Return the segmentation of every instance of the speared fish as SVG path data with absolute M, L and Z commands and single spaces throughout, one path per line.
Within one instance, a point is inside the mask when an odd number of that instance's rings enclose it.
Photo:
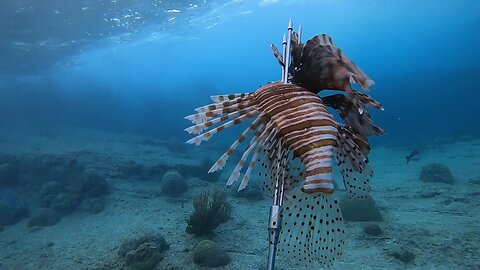
M 367 109 L 371 107 L 383 110 L 382 105 L 366 94 L 353 89 L 351 84 L 356 83 L 365 91 L 375 83 L 335 45 L 333 39 L 325 34 L 317 35 L 304 43 L 300 42 L 299 34 L 293 32 L 288 40 L 291 57 L 290 61 L 272 44 L 272 52 L 279 63 L 287 71 L 283 75 L 291 83 L 274 82 L 261 87 L 254 92 L 211 96 L 213 103 L 196 109 L 197 113 L 184 117 L 195 125 L 184 130 L 197 136 L 186 142 L 198 145 L 224 129 L 250 120 L 249 125 L 208 171 L 213 172 L 221 170 L 240 144 L 250 138 L 245 150 L 227 181 L 227 187 L 240 180 L 239 190 L 245 188 L 249 182 L 257 161 L 266 172 L 261 172 L 260 177 L 265 189 L 272 197 L 278 185 L 277 180 L 281 177 L 285 201 L 281 211 L 282 229 L 278 239 L 278 251 L 296 262 L 309 266 L 318 263 L 328 267 L 342 254 L 344 243 L 344 223 L 337 199 L 332 195 L 335 189 L 332 177 L 334 157 L 343 177 L 343 182 L 350 199 L 365 199 L 370 191 L 369 181 L 373 174 L 368 158 L 370 147 L 366 136 L 383 134 L 383 130 L 373 124 Z M 317 94 L 324 89 L 343 91 L 323 98 Z M 339 124 L 327 110 L 327 106 L 333 108 L 343 120 Z

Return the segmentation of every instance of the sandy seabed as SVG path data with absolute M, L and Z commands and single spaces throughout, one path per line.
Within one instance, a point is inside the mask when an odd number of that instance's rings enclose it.
M 164 260 L 157 265 L 157 269 L 207 269 L 195 265 L 192 261 L 192 250 L 201 239 L 185 233 L 186 220 L 192 211 L 192 197 L 202 189 L 223 185 L 228 172 L 217 183 L 199 180 L 188 180 L 189 190 L 184 196 L 174 199 L 161 195 L 159 182 L 151 179 L 137 180 L 119 178 L 115 171 L 119 164 L 131 161 L 147 165 L 197 165 L 205 158 L 214 158 L 221 155 L 223 149 L 211 146 L 189 147 L 184 153 L 176 153 L 160 142 L 155 144 L 144 144 L 145 137 L 78 129 L 62 129 L 45 131 L 3 130 L 0 134 L 0 154 L 33 155 L 74 153 L 89 168 L 95 170 L 105 176 L 111 188 L 104 211 L 95 215 L 76 212 L 64 217 L 54 226 L 30 229 L 25 218 L 15 225 L 4 227 L 0 234 L 0 269 L 123 269 L 123 264 L 116 252 L 122 241 L 149 232 L 161 233 L 170 245 Z M 331 269 L 480 269 L 480 185 L 471 182 L 480 176 L 480 139 L 461 142 L 439 143 L 424 147 L 419 160 L 405 164 L 405 156 L 412 150 L 394 145 L 377 147 L 372 150 L 371 163 L 376 174 L 372 181 L 372 194 L 386 220 L 377 224 L 385 231 L 382 237 L 367 236 L 363 231 L 364 226 L 372 223 L 350 222 L 346 225 L 347 242 L 343 257 Z M 265 269 L 267 253 L 267 222 L 270 199 L 254 202 L 241 198 L 228 197 L 233 207 L 232 219 L 216 228 L 213 240 L 219 243 L 230 255 L 233 261 L 227 266 L 216 269 Z M 418 177 L 422 167 L 429 163 L 442 163 L 448 166 L 456 179 L 455 185 L 421 182 Z M 417 256 L 412 263 L 404 263 L 388 255 L 389 251 L 399 246 L 406 247 Z M 301 269 L 278 256 L 277 269 Z

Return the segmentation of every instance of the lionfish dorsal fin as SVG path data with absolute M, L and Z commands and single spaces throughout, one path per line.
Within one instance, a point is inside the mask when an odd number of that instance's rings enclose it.
M 273 54 L 277 60 L 278 62 L 281 66 L 285 66 L 282 55 L 275 45 L 273 44 L 271 44 L 271 49 Z
M 310 43 L 314 46 L 322 45 L 323 46 L 329 46 L 336 47 L 333 40 L 329 35 L 325 34 L 320 34 L 316 36 L 307 41 L 307 44 Z

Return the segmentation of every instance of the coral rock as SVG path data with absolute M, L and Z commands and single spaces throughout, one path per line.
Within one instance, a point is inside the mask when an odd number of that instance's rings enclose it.
M 57 223 L 60 219 L 59 215 L 52 209 L 50 208 L 38 208 L 32 215 L 28 223 L 28 227 L 41 226 L 51 226 Z
M 187 191 L 188 187 L 186 182 L 185 180 L 178 171 L 174 170 L 168 170 L 163 176 L 161 181 L 162 193 L 167 195 L 170 196 L 178 196 Z
M 154 269 L 159 262 L 164 259 L 164 252 L 169 248 L 165 240 L 161 235 L 157 234 L 147 234 L 137 239 L 129 240 L 124 241 L 121 245 L 118 251 L 119 256 L 123 258 L 128 269 L 135 270 L 149 270 Z
M 23 203 L 15 192 L 11 190 L 6 190 L 1 194 L 0 207 L 0 226 L 5 225 L 12 225 L 16 223 L 20 220 L 28 215 L 28 211 L 26 205 Z
M 203 240 L 196 246 L 193 252 L 193 262 L 198 265 L 208 267 L 219 267 L 228 265 L 231 261 L 229 254 L 223 249 L 216 242 L 208 240 Z
M 352 200 L 347 198 L 349 197 L 345 196 L 340 199 L 340 207 L 342 212 L 343 218 L 347 221 L 383 221 L 383 218 L 375 202 L 371 196 L 369 196 L 364 200 Z
M 435 163 L 431 163 L 423 167 L 420 173 L 420 180 L 424 181 L 425 182 L 439 182 L 451 184 L 455 182 L 455 180 L 449 168 L 442 164 Z
M 103 211 L 105 207 L 105 204 L 103 199 L 101 198 L 91 198 L 84 200 L 80 206 L 80 209 L 86 212 L 93 214 L 97 214 Z

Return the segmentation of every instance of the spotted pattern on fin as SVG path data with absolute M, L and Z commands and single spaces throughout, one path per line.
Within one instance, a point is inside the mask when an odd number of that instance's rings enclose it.
M 337 258 L 341 256 L 345 244 L 344 237 L 344 221 L 340 210 L 338 201 L 332 196 L 328 195 L 317 195 L 305 196 L 299 193 L 294 194 L 286 198 L 282 214 L 282 230 L 279 236 L 277 248 L 280 254 L 291 259 L 296 263 L 303 264 L 308 267 L 317 262 L 326 267 L 331 266 Z

